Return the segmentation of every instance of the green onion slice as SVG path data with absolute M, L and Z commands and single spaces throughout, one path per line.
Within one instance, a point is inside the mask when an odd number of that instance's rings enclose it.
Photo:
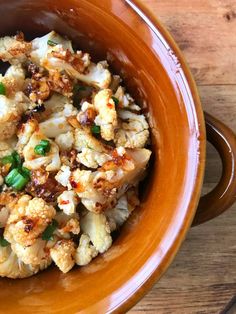
M 0 236 L 0 246 L 3 247 L 7 247 L 10 243 L 2 236 Z
M 118 106 L 119 103 L 119 99 L 114 96 L 111 97 L 116 107 L 117 106 Z
M 35 146 L 34 150 L 35 154 L 45 156 L 47 152 L 49 152 L 51 147 L 50 142 L 47 140 L 41 140 L 39 144 Z
M 15 151 L 10 155 L 6 156 L 5 156 L 1 159 L 1 163 L 5 165 L 6 164 L 11 164 L 11 169 L 16 168 L 20 168 L 22 164 L 22 162 L 19 154 Z
M 12 155 L 7 155 L 9 156 L 5 156 L 1 159 L 1 163 L 4 165 L 8 164 L 12 164 L 13 165 L 15 161 Z
M 58 227 L 58 223 L 57 221 L 53 219 L 51 224 L 47 226 L 47 227 L 42 234 L 42 239 L 48 241 L 53 239 L 53 234 L 57 227 Z
M 31 178 L 30 177 L 31 173 L 29 169 L 25 167 L 22 167 L 21 170 L 22 175 L 25 177 Z
M 48 40 L 47 43 L 49 46 L 55 46 L 59 43 L 57 43 L 52 40 Z
M 91 132 L 95 134 L 100 134 L 100 126 L 96 125 L 93 125 L 91 128 Z
M 29 176 L 24 175 L 24 173 L 21 173 L 19 169 L 15 168 L 16 169 L 11 170 L 9 174 L 5 177 L 5 181 L 7 185 L 19 191 L 23 189 L 29 181 Z
M 19 156 L 18 152 L 14 151 L 12 154 L 12 156 L 15 162 L 15 167 L 21 167 L 22 163 L 20 155 Z
M 5 86 L 1 81 L 0 83 L 0 95 L 6 95 L 6 90 Z

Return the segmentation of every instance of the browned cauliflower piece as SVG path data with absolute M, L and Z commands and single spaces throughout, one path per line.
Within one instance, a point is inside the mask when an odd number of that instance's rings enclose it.
M 49 241 L 49 243 L 39 238 L 30 246 L 25 246 L 15 242 L 11 244 L 12 251 L 16 254 L 19 259 L 26 264 L 36 265 L 35 266 L 39 265 L 43 268 L 45 268 L 51 264 L 51 258 L 49 252 L 50 247 L 53 245 L 53 241 Z
M 118 107 L 121 108 L 127 109 L 130 110 L 139 111 L 142 109 L 139 106 L 134 103 L 134 99 L 127 93 L 125 93 L 125 91 L 124 87 L 120 86 L 119 86 L 114 95 L 118 100 L 119 102 Z
M 144 149 L 126 150 L 123 148 L 117 148 L 113 153 L 113 160 L 106 162 L 101 168 L 94 172 L 87 170 L 81 170 L 77 169 L 73 171 L 70 180 L 70 184 L 80 198 L 84 206 L 89 210 L 97 213 L 114 207 L 119 197 L 131 186 L 138 183 L 136 182 L 141 178 L 145 170 L 151 154 L 150 150 Z
M 27 103 L 26 97 L 22 92 L 19 92 L 15 93 L 14 98 L 9 98 L 4 95 L 0 95 L 0 140 L 3 140 L 11 138 L 16 132 L 17 127 L 18 123 L 20 120 L 23 113 L 28 107 L 29 103 Z
M 43 199 L 34 197 L 32 200 L 30 195 L 23 195 L 13 207 L 9 216 L 4 232 L 4 237 L 8 242 L 12 243 L 17 243 L 23 246 L 30 246 L 35 243 L 37 239 L 42 233 L 51 221 L 54 216 L 55 216 L 56 212 L 53 206 L 47 205 Z
M 121 227 L 128 218 L 133 210 L 139 205 L 139 202 L 136 191 L 132 189 L 129 189 L 125 194 L 120 197 L 115 207 L 105 211 L 105 214 L 109 224 L 111 232 Z
M 74 133 L 71 131 L 67 132 L 62 134 L 60 134 L 55 137 L 55 141 L 58 146 L 61 152 L 62 151 L 71 150 L 73 146 L 74 142 Z
M 17 132 L 18 141 L 16 145 L 16 150 L 21 154 L 24 148 L 28 143 L 31 137 L 35 131 L 39 129 L 38 123 L 36 119 L 28 119 L 26 123 L 22 123 Z
M 85 74 L 82 74 L 78 73 L 75 77 L 79 80 L 86 83 L 86 84 L 102 89 L 108 88 L 111 82 L 111 74 L 107 68 L 108 66 L 107 62 L 101 61 L 96 64 L 91 62 L 87 69 Z
M 75 246 L 73 241 L 64 239 L 57 242 L 54 247 L 50 249 L 50 254 L 52 259 L 59 268 L 63 273 L 66 273 L 74 266 L 75 262 L 74 258 L 75 252 Z
M 76 210 L 76 206 L 78 205 L 79 201 L 77 194 L 72 190 L 70 191 L 65 190 L 62 194 L 61 193 L 57 199 L 58 206 L 65 214 L 69 215 L 74 214 Z
M 78 110 L 70 103 L 66 103 L 64 106 L 63 110 L 59 111 L 60 112 L 55 112 L 46 120 L 40 123 L 39 126 L 40 129 L 44 135 L 50 138 L 54 138 L 59 136 L 60 135 L 68 132 L 72 130 L 73 129 L 71 125 L 69 124 L 68 119 L 70 117 L 76 116 L 78 112 Z
M 30 56 L 31 59 L 35 64 L 43 66 L 44 62 L 47 60 L 48 54 L 49 53 L 53 50 L 54 44 L 69 50 L 71 52 L 73 52 L 73 47 L 72 49 L 71 41 L 66 39 L 59 35 L 54 31 L 52 31 L 47 34 L 41 37 L 38 37 L 33 40 L 32 39 L 31 45 L 32 43 L 32 50 Z M 52 45 L 49 45 L 51 41 Z
M 6 61 L 12 64 L 17 64 L 25 62 L 27 59 L 27 55 L 30 53 L 31 49 L 31 43 L 25 42 L 24 39 L 22 32 L 20 35 L 17 35 L 13 37 L 7 36 L 0 38 L 0 59 L 6 62 Z
M 60 211 L 56 213 L 55 219 L 58 223 L 58 227 L 55 232 L 55 233 L 59 238 L 70 239 L 71 235 L 71 233 L 75 235 L 77 235 L 80 233 L 80 229 L 79 214 L 77 213 L 73 213 L 75 214 L 68 215 L 63 212 Z
M 61 185 L 65 187 L 69 185 L 69 179 L 71 175 L 71 171 L 69 166 L 63 165 L 62 165 L 60 170 L 59 171 L 56 175 L 55 178 Z
M 77 247 L 75 257 L 75 261 L 77 265 L 82 266 L 89 264 L 93 258 L 95 258 L 98 254 L 98 252 L 95 247 L 91 242 L 90 237 L 86 234 L 82 234 L 80 238 L 79 246 Z
M 25 72 L 21 65 L 11 65 L 7 70 L 4 76 L 2 78 L 0 74 L 0 82 L 2 82 L 5 87 L 6 91 L 6 95 L 9 99 L 10 98 L 14 97 L 15 93 L 21 91 L 23 91 L 25 79 Z
M 39 167 L 45 167 L 47 172 L 48 171 L 55 171 L 60 169 L 61 163 L 59 155 L 59 149 L 57 145 L 54 141 L 48 139 L 40 130 L 36 130 L 31 136 L 28 142 L 24 148 L 23 149 L 23 156 L 25 160 L 23 165 L 27 168 L 31 170 L 36 170 L 41 168 Z M 41 140 L 48 140 L 50 144 L 50 151 L 45 155 L 47 156 L 43 156 L 36 154 L 34 150 L 35 146 L 39 144 Z
M 86 214 L 81 217 L 80 224 L 82 232 L 88 235 L 89 236 L 92 243 L 98 252 L 103 253 L 108 250 L 112 243 L 112 238 L 110 234 L 110 230 L 109 225 L 106 218 L 104 214 L 99 214 L 93 213 L 88 211 Z
M 20 259 L 18 258 L 16 254 L 12 251 L 10 246 L 6 246 L 8 247 L 0 247 L 0 276 L 2 277 L 6 277 L 15 279 L 18 278 L 24 278 L 29 277 L 37 273 L 37 272 L 46 268 L 50 265 L 44 262 L 38 265 L 26 264 Z
M 136 114 L 130 111 L 126 110 L 119 110 L 118 115 L 121 120 L 120 124 L 120 128 L 117 129 L 115 133 L 115 138 L 114 140 L 116 144 L 116 146 L 122 146 L 128 148 L 143 148 L 146 144 L 149 137 L 149 132 L 148 128 L 149 128 L 148 124 L 144 115 Z
M 16 144 L 16 140 L 17 141 L 15 137 L 12 137 L 12 138 L 2 141 L 0 141 L 0 158 L 4 157 L 5 156 L 10 155 L 14 150 Z
M 79 152 L 82 152 L 83 148 L 88 148 L 93 150 L 97 152 L 107 152 L 107 151 L 103 144 L 99 140 L 92 136 L 93 135 L 86 130 L 84 129 L 75 129 L 75 141 L 74 145 L 75 149 Z
M 117 121 L 117 115 L 115 107 L 115 104 L 112 98 L 112 91 L 109 89 L 105 89 L 100 91 L 95 95 L 94 100 L 94 106 L 98 114 L 95 119 L 94 122 L 95 120 L 96 125 L 100 126 L 101 130 L 101 135 L 105 140 L 109 141 L 114 139 L 114 131 L 118 124 Z

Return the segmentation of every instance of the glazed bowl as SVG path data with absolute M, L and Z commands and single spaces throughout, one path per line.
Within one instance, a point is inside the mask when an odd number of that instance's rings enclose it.
M 149 170 L 149 174 L 142 186 L 142 204 L 131 216 L 120 232 L 109 251 L 95 259 L 90 265 L 74 269 L 67 274 L 62 274 L 53 266 L 31 278 L 20 280 L 0 279 L 0 291 L 1 313 L 91 313 L 124 312 L 137 302 L 170 265 L 195 217 L 195 224 L 200 223 L 217 215 L 231 205 L 235 196 L 235 162 L 236 148 L 235 137 L 229 129 L 210 116 L 206 115 L 208 138 L 220 152 L 223 163 L 223 175 L 216 189 L 201 200 L 198 214 L 195 216 L 198 205 L 204 174 L 206 137 L 204 116 L 195 85 L 187 66 L 178 48 L 169 34 L 150 12 L 139 1 L 99 0 L 65 0 L 57 1 L 43 0 L 39 1 L 29 0 L 0 0 L 0 35 L 14 34 L 18 30 L 22 30 L 29 39 L 53 30 L 72 39 L 80 49 L 90 52 L 95 60 L 108 59 L 112 71 L 121 75 L 128 90 L 138 103 L 143 105 L 143 110 L 148 116 L 152 138 L 152 160 Z

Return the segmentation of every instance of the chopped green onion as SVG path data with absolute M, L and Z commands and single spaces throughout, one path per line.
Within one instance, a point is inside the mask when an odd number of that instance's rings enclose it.
M 41 140 L 39 144 L 35 146 L 34 151 L 37 155 L 40 155 L 45 156 L 48 151 L 49 153 L 50 149 L 50 142 L 47 140 Z
M 22 167 L 21 170 L 22 175 L 25 177 L 31 178 L 30 177 L 31 173 L 29 169 L 25 167 Z
M 91 132 L 95 134 L 99 134 L 100 132 L 100 126 L 96 125 L 93 125 L 91 128 Z
M 42 234 L 42 239 L 48 241 L 53 239 L 53 234 L 57 227 L 58 227 L 58 223 L 57 221 L 53 219 L 51 224 L 47 226 L 47 227 Z
M 13 165 L 15 161 L 12 155 L 7 155 L 9 156 L 5 156 L 1 159 L 1 163 L 4 165 L 8 164 L 12 164 Z
M 13 167 L 21 167 L 22 163 L 20 155 L 19 156 L 18 152 L 14 151 L 12 154 L 12 156 L 15 162 L 15 166 Z
M 5 247 L 9 245 L 10 243 L 5 239 L 4 238 L 2 235 L 0 238 L 0 245 L 1 247 Z
M 39 144 L 40 145 L 44 147 L 45 147 L 46 151 L 48 152 L 50 149 L 50 142 L 47 140 L 41 140 Z
M 20 173 L 20 170 L 16 168 L 12 170 L 11 170 L 9 174 L 5 177 L 5 181 L 7 185 L 19 191 L 20 190 L 21 190 L 25 187 L 29 180 L 29 177 L 24 175 L 23 173 Z
M 113 96 L 111 97 L 116 107 L 117 105 L 118 107 L 119 101 L 119 99 Z
M 6 90 L 5 86 L 1 81 L 0 83 L 0 95 L 6 95 Z
M 57 43 L 52 40 L 48 40 L 47 43 L 49 46 L 55 46 L 59 43 Z
M 20 168 L 22 163 L 20 156 L 15 150 L 11 155 L 6 156 L 1 159 L 2 164 L 11 164 L 11 169 L 18 168 Z
M 36 145 L 34 149 L 35 154 L 43 156 L 47 155 L 46 154 L 46 152 L 44 147 L 39 145 Z

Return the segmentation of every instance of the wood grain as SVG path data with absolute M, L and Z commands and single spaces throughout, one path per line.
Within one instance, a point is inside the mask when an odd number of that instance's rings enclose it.
M 236 313 L 236 203 L 230 210 L 212 221 L 191 229 L 181 249 L 173 263 L 167 272 L 153 288 L 129 313 L 192 314 L 232 314 Z M 169 30 L 181 48 L 197 82 L 204 110 L 205 110 L 224 122 L 236 132 L 236 0 L 143 0 L 156 14 Z M 215 186 L 221 173 L 221 165 L 218 155 L 212 147 L 208 144 L 207 155 L 207 166 L 203 191 L 205 193 Z

